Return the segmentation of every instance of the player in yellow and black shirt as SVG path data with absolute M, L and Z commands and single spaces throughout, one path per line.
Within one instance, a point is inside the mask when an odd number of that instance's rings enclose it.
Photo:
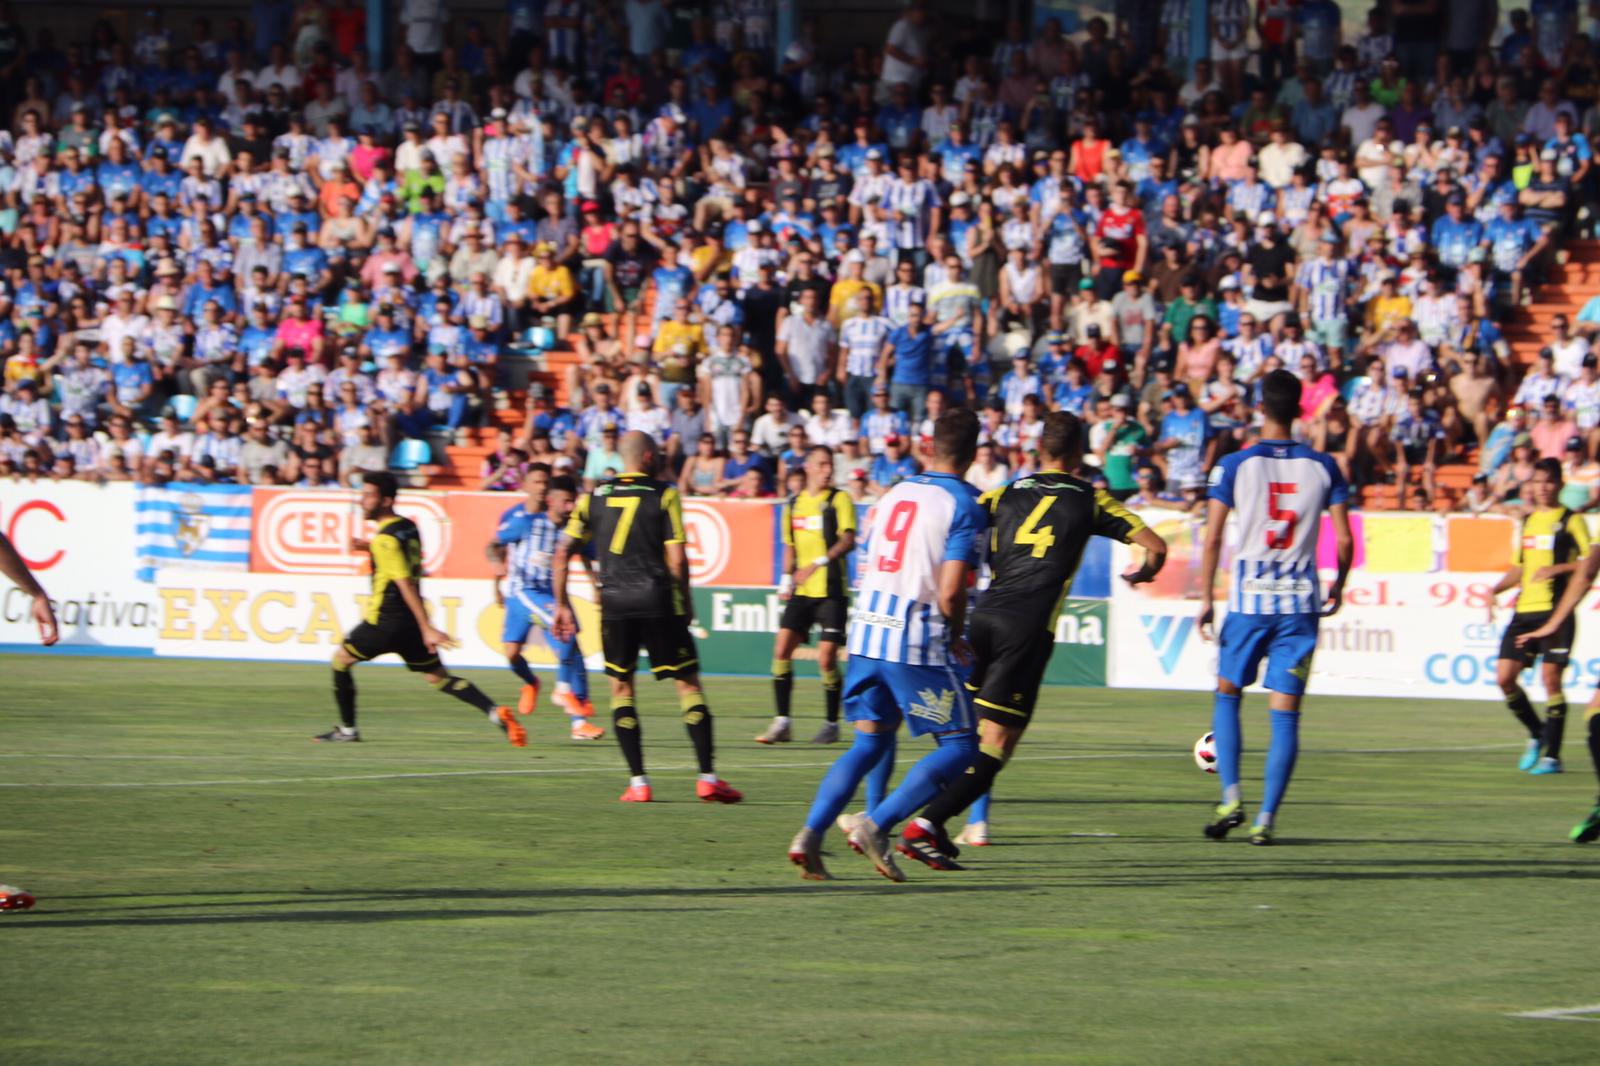
M 356 721 L 356 691 L 351 670 L 354 665 L 388 653 L 398 655 L 412 672 L 420 673 L 431 685 L 481 711 L 518 748 L 526 745 L 526 733 L 507 707 L 499 706 L 469 681 L 449 675 L 438 656 L 438 649 L 456 647 L 457 641 L 431 624 L 420 591 L 423 554 L 420 533 L 415 524 L 393 510 L 398 487 L 393 476 L 385 472 L 366 473 L 359 500 L 365 517 L 377 525 L 371 540 L 352 539 L 351 549 L 370 554 L 372 591 L 364 609 L 363 621 L 351 630 L 333 656 L 333 686 L 342 724 L 314 739 L 321 741 L 360 741 Z
M 838 665 L 838 649 L 844 641 L 849 609 L 847 559 L 856 546 L 857 521 L 853 500 L 833 484 L 834 462 L 830 448 L 816 445 L 807 452 L 804 463 L 805 487 L 787 500 L 781 510 L 782 576 L 778 594 L 787 601 L 775 640 L 772 666 L 776 706 L 774 722 L 756 740 L 764 745 L 792 740 L 790 712 L 793 677 L 793 657 L 797 646 L 809 642 L 813 625 L 818 628 L 818 664 L 825 696 L 826 722 L 812 743 L 827 744 L 838 741 L 842 680 Z
M 743 796 L 718 778 L 714 771 L 712 719 L 699 680 L 695 644 L 689 628 L 693 617 L 681 500 L 676 487 L 650 476 L 659 456 L 655 441 L 643 432 L 629 432 L 618 445 L 625 472 L 581 497 L 559 542 L 552 566 L 553 591 L 557 604 L 553 633 L 570 640 L 577 627 L 568 587 L 568 565 L 578 546 L 592 539 L 600 589 L 602 650 L 611 684 L 614 730 L 632 775 L 623 802 L 650 802 L 652 795 L 644 767 L 641 733 L 635 706 L 634 678 L 641 646 L 649 653 L 653 675 L 676 681 L 683 718 L 701 769 L 696 792 L 703 801 L 737 803 Z
M 1517 586 L 1520 590 L 1514 615 L 1502 638 L 1496 676 L 1509 709 L 1530 734 L 1518 768 L 1536 774 L 1559 773 L 1566 709 L 1562 680 L 1576 633 L 1576 617 L 1569 614 L 1553 632 L 1536 640 L 1518 640 L 1544 627 L 1573 576 L 1589 553 L 1590 544 L 1585 520 L 1557 502 L 1564 481 L 1560 462 L 1552 458 L 1537 461 L 1528 489 L 1523 490 L 1535 509 L 1525 517 L 1518 537 L 1512 566 L 1492 589 L 1492 597 Z M 1518 678 L 1542 656 L 1542 677 L 1547 694 L 1546 719 L 1541 722 Z M 1492 621 L 1494 604 L 1491 598 L 1490 615 Z
M 1161 570 L 1167 549 L 1164 540 L 1108 494 L 1069 472 L 1080 467 L 1084 443 L 1084 427 L 1076 415 L 1058 411 L 1046 416 L 1040 440 L 1041 471 L 984 496 L 991 520 L 990 566 L 993 579 L 972 613 L 968 631 L 974 662 L 968 684 L 980 716 L 980 751 L 977 761 L 907 826 L 899 851 L 937 868 L 951 869 L 955 850 L 945 831 L 944 824 L 986 794 L 1030 722 L 1043 675 L 1053 649 L 1055 623 L 1090 537 L 1103 535 L 1144 549 L 1143 566 L 1123 576 L 1132 584 L 1148 582 Z M 981 819 L 969 825 L 970 842 L 987 842 Z

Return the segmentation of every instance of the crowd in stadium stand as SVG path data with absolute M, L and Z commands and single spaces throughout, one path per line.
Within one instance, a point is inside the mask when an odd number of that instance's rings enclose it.
M 1400 0 L 1347 34 L 1332 0 L 1212 0 L 1208 52 L 1192 56 L 1188 0 L 1131 4 L 1124 22 L 988 26 L 913 2 L 870 41 L 808 19 L 778 56 L 773 0 L 510 0 L 502 18 L 455 17 L 444 0 L 402 0 L 391 54 L 368 56 L 364 2 L 258 2 L 172 27 L 157 9 L 60 43 L 0 4 L 0 355 L 0 476 L 325 485 L 447 446 L 513 403 L 526 411 L 483 464 L 482 486 L 513 490 L 530 462 L 595 481 L 618 469 L 617 435 L 638 428 L 660 439 L 686 494 L 735 498 L 786 494 L 807 446 L 834 448 L 839 483 L 864 500 L 915 470 L 938 411 L 962 403 L 982 412 L 983 446 L 969 478 L 986 489 L 1034 469 L 1042 414 L 1064 408 L 1085 418 L 1090 473 L 1120 498 L 1183 510 L 1198 505 L 1210 464 L 1257 433 L 1256 382 L 1280 365 L 1304 380 L 1302 438 L 1333 453 L 1355 486 L 1398 485 L 1400 506 L 1433 507 L 1438 466 L 1476 454 L 1480 473 L 1461 508 L 1512 508 L 1539 455 L 1564 460 L 1574 507 L 1600 502 L 1600 374 L 1590 348 L 1600 304 L 1538 324 L 1549 344 L 1526 374 L 1501 333 L 1574 237 L 1589 231 L 1600 108 L 1597 5 L 1539 0 L 1499 24 L 1493 1 Z M 555 349 L 577 352 L 562 379 L 519 383 Z

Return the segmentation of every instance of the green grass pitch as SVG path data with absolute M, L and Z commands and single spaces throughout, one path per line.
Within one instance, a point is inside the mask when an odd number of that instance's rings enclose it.
M 87 1064 L 856 1063 L 1593 1063 L 1600 1059 L 1600 1027 L 1511 1014 L 1600 1004 L 1600 846 L 1576 848 L 1564 836 L 1594 798 L 1581 736 L 1569 739 L 1567 775 L 1535 779 L 1515 772 L 1518 732 L 1498 704 L 1311 699 L 1301 760 L 1273 849 L 1200 838 L 1216 782 L 1195 769 L 1188 748 L 1210 720 L 1203 695 L 1053 689 L 998 794 L 993 848 L 972 851 L 969 872 L 940 874 L 912 865 L 909 885 L 888 884 L 831 836 L 832 884 L 802 883 L 783 853 L 834 750 L 751 743 L 769 715 L 765 682 L 710 680 L 723 772 L 748 798 L 735 808 L 696 803 L 688 747 L 669 688 L 644 687 L 640 703 L 657 804 L 619 806 L 625 775 L 613 743 L 571 744 L 557 715 L 542 707 L 527 750 L 510 749 L 484 722 L 397 669 L 360 669 L 364 745 L 313 745 L 308 738 L 334 722 L 326 668 L 31 656 L 0 661 L 0 876 L 39 895 L 34 912 L 0 917 L 0 1064 Z M 1246 700 L 1247 802 L 1258 798 L 1266 706 Z M 809 738 L 821 713 L 815 682 L 799 684 L 797 733 Z M 515 692 L 509 673 L 470 672 L 506 700 Z

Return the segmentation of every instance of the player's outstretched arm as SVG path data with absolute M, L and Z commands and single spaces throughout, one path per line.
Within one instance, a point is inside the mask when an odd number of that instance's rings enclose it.
M 1600 571 L 1600 551 L 1591 551 L 1572 580 L 1568 583 L 1561 599 L 1546 622 L 1535 631 L 1518 636 L 1516 642 L 1519 647 L 1554 634 L 1557 630 L 1574 612 L 1593 584 Z
M 1143 527 L 1129 538 L 1129 543 L 1144 549 L 1144 560 L 1138 568 L 1123 574 L 1123 579 L 1131 585 L 1137 585 L 1150 582 L 1158 575 L 1165 563 L 1168 547 L 1164 539 L 1152 529 Z
M 41 643 L 45 647 L 57 643 L 60 635 L 54 611 L 47 594 L 16 550 L 9 538 L 0 532 L 0 571 L 32 599 L 31 614 L 39 628 Z
M 1348 506 L 1344 504 L 1333 504 L 1328 510 L 1335 536 L 1337 572 L 1334 582 L 1328 591 L 1326 604 L 1323 613 L 1324 617 L 1334 615 L 1342 605 L 1343 591 L 1353 564 L 1354 542 L 1349 520 Z
M 1207 517 L 1200 579 L 1201 583 L 1200 596 L 1201 609 L 1198 620 L 1201 636 L 1208 641 L 1213 639 L 1214 603 L 1214 588 L 1216 572 L 1220 559 L 1226 522 L 1230 509 L 1228 505 L 1217 499 L 1210 499 L 1208 503 Z
M 1494 621 L 1497 597 L 1504 592 L 1517 587 L 1522 583 L 1524 572 L 1524 566 L 1519 562 L 1512 565 L 1497 583 L 1492 587 L 1488 598 L 1487 611 L 1488 619 L 1491 623 Z

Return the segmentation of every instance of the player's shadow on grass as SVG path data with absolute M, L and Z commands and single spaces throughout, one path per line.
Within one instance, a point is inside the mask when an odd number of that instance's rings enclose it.
M 340 890 L 298 892 L 273 900 L 268 892 L 192 893 L 203 901 L 80 908 L 56 918 L 41 910 L 5 926 L 8 931 L 30 928 L 135 927 L 149 926 L 297 922 L 364 922 L 507 917 L 536 918 L 585 913 L 701 913 L 722 910 L 717 907 L 555 907 L 540 909 L 319 910 L 322 906 L 367 903 L 435 903 L 493 901 L 663 898 L 758 899 L 798 893 L 893 892 L 900 894 L 936 892 L 975 893 L 1033 892 L 1045 888 L 1070 888 L 1070 883 L 993 884 L 925 881 L 893 886 L 863 873 L 862 879 L 832 882 L 826 885 L 799 884 L 685 888 L 647 888 L 471 889 Z M 177 914 L 149 913 L 232 907 L 255 909 L 257 913 Z M 150 897 L 103 895 L 55 896 L 56 901 L 139 899 Z M 217 899 L 229 896 L 253 897 L 247 902 L 231 904 Z M 288 912 L 277 908 L 307 908 Z

